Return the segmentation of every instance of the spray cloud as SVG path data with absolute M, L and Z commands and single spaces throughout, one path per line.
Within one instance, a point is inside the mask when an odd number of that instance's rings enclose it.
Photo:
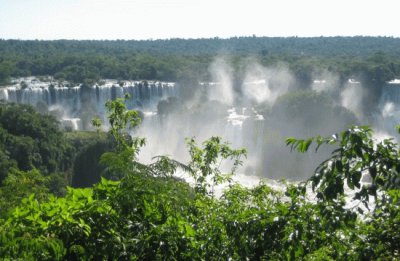
M 223 103 L 228 105 L 232 105 L 234 101 L 234 94 L 232 84 L 232 69 L 223 58 L 219 57 L 211 65 L 209 70 L 212 77 L 212 81 L 215 82 L 211 86 L 208 92 L 208 98 L 211 100 L 215 100 Z
M 258 104 L 265 102 L 269 104 L 273 104 L 277 98 L 287 92 L 290 86 L 294 81 L 292 76 L 287 68 L 283 66 L 275 68 L 270 68 L 264 67 L 258 63 L 254 61 L 250 61 L 246 67 L 246 71 L 242 88 L 243 88 L 243 92 L 247 99 Z

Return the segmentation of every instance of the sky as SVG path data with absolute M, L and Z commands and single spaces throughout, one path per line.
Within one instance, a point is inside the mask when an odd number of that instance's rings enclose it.
M 41 39 L 45 40 L 62 39 L 136 39 L 203 38 L 215 37 L 226 38 L 238 36 L 297 36 L 301 37 L 322 36 L 353 36 L 357 35 L 372 36 L 387 36 L 400 37 L 400 1 L 395 0 L 245 0 L 0 0 L 0 39 Z

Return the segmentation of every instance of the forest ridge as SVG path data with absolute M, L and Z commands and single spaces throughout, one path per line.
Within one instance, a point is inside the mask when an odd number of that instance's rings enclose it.
M 12 77 L 18 77 L 48 75 L 53 76 L 58 80 L 67 80 L 74 83 L 93 83 L 103 79 L 159 80 L 166 81 L 189 81 L 193 83 L 211 80 L 209 67 L 216 57 L 222 56 L 227 59 L 239 81 L 242 77 L 249 58 L 266 67 L 274 67 L 286 64 L 296 77 L 296 82 L 305 86 L 309 85 L 316 71 L 326 70 L 339 76 L 344 80 L 355 78 L 360 81 L 375 81 L 380 84 L 400 76 L 400 39 L 387 37 L 334 37 L 300 38 L 295 37 L 283 38 L 251 37 L 240 37 L 227 39 L 181 39 L 137 41 L 131 40 L 101 41 L 86 41 L 66 40 L 46 41 L 32 40 L 28 41 L 12 40 L 0 40 L 0 85 L 7 85 Z M 372 76 L 364 79 L 365 75 Z
M 375 52 L 382 51 L 390 55 L 400 57 L 400 38 L 386 37 L 373 37 L 365 36 L 343 37 L 338 36 L 336 37 L 234 37 L 226 39 L 215 37 L 216 38 L 186 39 L 146 40 L 58 40 L 51 41 L 47 40 L 0 40 L 0 53 L 2 56 L 6 54 L 32 55 L 36 52 L 48 53 L 51 54 L 59 52 L 66 54 L 71 53 L 109 54 L 120 55 L 126 53 L 139 52 L 137 53 L 145 52 L 154 54 L 171 55 L 215 55 L 223 53 L 232 53 L 244 55 L 249 54 L 256 55 L 261 54 L 280 55 L 278 54 L 301 55 L 307 55 L 324 57 L 329 56 L 346 56 L 363 57 L 374 54 Z

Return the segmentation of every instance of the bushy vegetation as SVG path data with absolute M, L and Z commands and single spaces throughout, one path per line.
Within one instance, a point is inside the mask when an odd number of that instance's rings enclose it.
M 246 151 L 242 149 L 233 149 L 216 136 L 199 145 L 194 139 L 187 140 L 190 161 L 184 164 L 164 156 L 157 157 L 153 163 L 146 165 L 137 161 L 137 153 L 146 140 L 127 136 L 126 127 L 135 128 L 140 119 L 136 111 L 127 111 L 122 98 L 108 103 L 110 130 L 115 145 L 100 157 L 104 172 L 110 178 L 101 178 L 99 182 L 88 188 L 66 188 L 65 195 L 55 193 L 45 176 L 41 174 L 36 165 L 27 170 L 17 170 L 17 163 L 10 167 L 0 189 L 0 257 L 4 259 L 45 260 L 95 260 L 102 259 L 141 260 L 387 260 L 400 258 L 399 167 L 400 152 L 397 144 L 390 140 L 375 142 L 372 137 L 372 130 L 367 127 L 353 127 L 335 136 L 313 138 L 302 140 L 287 138 L 288 147 L 305 153 L 315 143 L 316 147 L 333 145 L 333 154 L 321 164 L 307 182 L 296 184 L 287 184 L 283 191 L 274 190 L 264 181 L 252 188 L 246 188 L 232 182 L 231 178 L 244 159 Z M 191 185 L 173 176 L 179 168 L 194 180 Z M 87 135 L 68 138 L 75 141 L 75 146 L 80 143 L 91 144 Z M 24 117 L 31 112 L 15 105 L 6 105 Z M 215 188 L 222 183 L 228 184 L 221 195 L 217 197 Z M 370 183 L 361 183 L 363 174 L 369 177 Z M 222 170 L 223 162 L 230 162 L 230 168 Z M 43 126 L 36 124 L 32 132 L 40 130 Z
M 71 159 L 73 151 L 72 147 L 65 140 L 56 120 L 51 116 L 45 115 L 41 115 L 30 106 L 7 103 L 0 103 L 0 157 L 4 163 L 1 168 L 0 179 L 0 183 L 5 177 L 10 167 L 16 167 L 24 171 L 28 171 L 34 169 L 38 169 L 44 176 L 52 173 L 65 171 L 71 167 Z
M 400 260 L 400 191 L 400 154 L 398 145 L 391 140 L 374 141 L 369 127 L 354 127 L 333 136 L 304 139 L 287 138 L 287 145 L 301 152 L 316 148 L 322 162 L 306 182 L 285 184 L 285 190 L 275 190 L 264 181 L 252 188 L 246 188 L 234 183 L 232 177 L 245 159 L 245 150 L 232 148 L 218 137 L 213 137 L 199 145 L 194 138 L 187 140 L 189 162 L 181 163 L 164 156 L 156 157 L 151 165 L 138 162 L 138 154 L 146 140 L 128 135 L 127 128 L 134 129 L 140 122 L 140 113 L 126 110 L 123 99 L 107 102 L 110 131 L 62 133 L 54 117 L 38 114 L 30 106 L 0 103 L 0 255 L 1 259 L 55 260 L 119 259 L 126 260 Z M 332 127 L 341 128 L 338 123 L 320 116 L 334 114 L 342 123 L 354 122 L 354 116 L 322 95 L 309 91 L 313 76 L 325 70 L 337 74 L 342 85 L 349 78 L 358 79 L 369 92 L 363 99 L 369 110 L 380 95 L 382 84 L 400 75 L 399 39 L 378 37 L 284 38 L 248 38 L 185 40 L 177 39 L 154 41 L 30 41 L 0 40 L 0 85 L 7 84 L 12 76 L 50 75 L 59 80 L 90 84 L 102 78 L 127 79 L 155 79 L 180 82 L 183 97 L 191 97 L 200 88 L 199 81 L 210 80 L 209 66 L 217 54 L 226 54 L 236 76 L 234 89 L 243 79 L 248 55 L 256 56 L 256 61 L 265 66 L 287 65 L 294 76 L 297 90 L 279 98 L 273 107 L 263 110 L 266 121 L 273 122 L 268 143 L 270 147 L 287 135 L 314 136 L 318 134 L 329 135 Z M 178 99 L 171 98 L 159 103 L 161 119 L 185 107 Z M 216 114 L 227 109 L 215 102 L 201 104 Z M 173 176 L 177 171 L 185 173 L 193 180 L 190 184 Z M 307 112 L 309 122 L 296 122 L 299 112 Z M 293 119 L 280 125 L 273 120 L 282 116 Z M 194 108 L 189 113 L 200 115 L 204 108 Z M 226 190 L 217 193 L 215 188 L 223 183 Z M 102 123 L 94 119 L 93 123 L 98 129 Z M 299 162 L 293 172 L 302 168 Z M 228 170 L 220 166 L 231 166 Z M 289 133 L 287 129 L 297 130 Z

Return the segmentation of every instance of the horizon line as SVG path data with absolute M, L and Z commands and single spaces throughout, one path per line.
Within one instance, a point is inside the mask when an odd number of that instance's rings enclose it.
M 93 39 L 85 38 L 4 38 L 0 37 L 0 40 L 4 40 L 6 41 L 10 40 L 21 41 L 157 41 L 180 40 L 227 40 L 241 38 L 301 38 L 305 39 L 310 38 L 387 38 L 400 39 L 400 36 L 388 35 L 330 35 L 300 36 L 296 35 L 288 36 L 259 36 L 254 34 L 252 35 L 233 36 L 225 37 L 215 36 L 194 38 L 190 37 L 181 37 L 159 38 L 148 38 L 144 39 L 126 38 L 91 38 Z

